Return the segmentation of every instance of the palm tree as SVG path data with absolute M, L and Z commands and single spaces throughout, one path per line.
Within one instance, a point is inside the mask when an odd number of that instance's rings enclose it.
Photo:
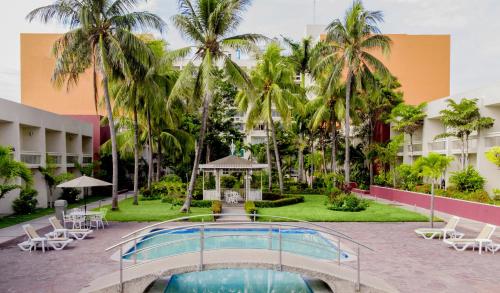
M 381 50 L 385 53 L 389 52 L 391 41 L 387 36 L 381 35 L 378 27 L 378 23 L 383 21 L 383 15 L 381 11 L 366 11 L 360 0 L 354 0 L 352 7 L 347 11 L 343 20 L 337 19 L 331 22 L 327 27 L 326 43 L 322 51 L 323 56 L 315 65 L 315 70 L 322 71 L 324 68 L 333 64 L 334 68 L 331 72 L 331 76 L 338 76 L 345 72 L 346 73 L 345 114 L 344 130 L 345 140 L 345 182 L 350 183 L 350 162 L 349 151 L 350 129 L 351 115 L 350 117 L 351 99 L 355 89 L 360 89 L 366 79 L 373 79 L 373 73 L 377 72 L 382 75 L 388 75 L 388 70 L 383 63 L 370 53 L 376 50 Z
M 24 187 L 14 182 L 19 178 L 23 180 L 27 186 L 31 186 L 33 182 L 33 179 L 31 171 L 24 163 L 16 161 L 13 157 L 13 153 L 12 148 L 5 146 L 0 146 L 0 200 L 9 192 L 16 189 L 21 189 Z
M 441 155 L 436 153 L 429 153 L 427 157 L 420 157 L 415 163 L 418 170 L 420 170 L 419 176 L 427 178 L 431 180 L 431 198 L 430 213 L 431 229 L 434 225 L 434 186 L 443 175 L 443 174 L 453 160 L 453 157 Z
M 232 32 L 236 30 L 241 21 L 241 15 L 251 3 L 247 0 L 193 0 L 179 0 L 179 14 L 173 16 L 173 22 L 185 38 L 193 43 L 192 46 L 179 50 L 180 54 L 187 54 L 194 48 L 194 58 L 201 63 L 196 69 L 192 61 L 184 68 L 172 93 L 172 97 L 178 97 L 178 93 L 184 91 L 194 76 L 194 89 L 193 96 L 202 98 L 202 113 L 200 133 L 198 139 L 190 182 L 188 187 L 186 201 L 180 210 L 188 211 L 190 207 L 201 155 L 204 145 L 204 140 L 206 129 L 209 106 L 213 93 L 215 81 L 214 73 L 218 64 L 222 65 L 225 75 L 229 81 L 240 87 L 248 87 L 250 80 L 246 74 L 231 58 L 227 51 L 237 49 L 244 53 L 255 49 L 256 42 L 264 38 L 257 34 L 245 34 L 230 36 Z
M 413 163 L 413 139 L 414 133 L 424 124 L 424 120 L 427 115 L 424 111 L 426 107 L 426 103 L 422 103 L 415 106 L 402 103 L 392 109 L 389 120 L 392 124 L 393 129 L 399 132 L 404 133 L 408 135 L 410 139 L 410 162 Z
M 58 85 L 66 83 L 70 86 L 78 83 L 79 76 L 89 68 L 93 71 L 94 93 L 94 98 L 97 102 L 98 90 L 97 81 L 100 74 L 110 131 L 112 146 L 112 170 L 113 174 L 112 203 L 112 209 L 118 209 L 118 159 L 115 127 L 112 113 L 111 100 L 109 92 L 109 79 L 115 75 L 123 75 L 126 79 L 130 79 L 130 69 L 126 55 L 134 55 L 140 60 L 146 60 L 150 54 L 148 47 L 136 36 L 130 30 L 134 28 L 148 29 L 152 28 L 161 32 L 166 24 L 157 16 L 148 12 L 141 12 L 133 11 L 140 1 L 116 0 L 57 0 L 52 4 L 38 8 L 30 12 L 26 17 L 30 21 L 37 19 L 45 23 L 54 20 L 68 26 L 70 30 L 54 43 L 53 50 L 57 59 L 52 80 Z
M 471 99 L 463 98 L 458 103 L 451 99 L 446 100 L 448 104 L 447 109 L 440 111 L 442 123 L 448 128 L 448 131 L 435 137 L 438 138 L 442 138 L 452 136 L 457 137 L 461 143 L 461 161 L 460 161 L 462 169 L 464 169 L 468 166 L 469 144 L 470 135 L 474 132 L 478 132 L 482 129 L 491 128 L 494 124 L 494 119 L 490 117 L 481 117 L 479 109 L 477 106 L 477 99 Z
M 276 136 L 276 132 L 275 123 L 273 119 L 273 112 L 277 111 L 283 124 L 286 125 L 291 121 L 292 115 L 292 111 L 301 111 L 301 97 L 295 93 L 299 90 L 294 80 L 295 74 L 293 68 L 286 58 L 281 55 L 282 50 L 278 44 L 273 42 L 269 44 L 251 75 L 253 89 L 243 90 L 239 99 L 245 100 L 245 95 L 248 101 L 246 129 L 252 129 L 254 125 L 252 122 L 258 120 L 265 121 L 266 126 L 270 128 L 273 143 L 279 182 L 280 192 L 283 193 L 283 178 L 279 151 Z

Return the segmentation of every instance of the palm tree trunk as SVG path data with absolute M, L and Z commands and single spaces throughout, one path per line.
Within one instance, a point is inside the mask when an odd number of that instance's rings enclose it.
M 133 205 L 138 205 L 138 191 L 139 169 L 139 130 L 137 112 L 137 108 L 134 104 L 133 114 L 134 124 L 134 184 L 133 182 L 134 188 L 134 194 Z
M 275 129 L 274 124 L 272 120 L 271 111 L 269 114 L 270 118 L 271 132 L 273 141 L 275 156 L 276 163 L 278 174 L 280 192 L 281 196 L 283 193 L 283 178 L 279 153 L 276 137 Z
M 345 151 L 345 160 L 344 164 L 345 178 L 345 184 L 350 184 L 350 151 L 349 147 L 350 125 L 350 103 L 352 87 L 352 71 L 349 69 L 347 76 L 346 85 L 346 90 L 345 113 Z
M 152 156 L 153 152 L 152 137 L 152 130 L 150 113 L 149 109 L 147 109 L 146 114 L 147 114 L 148 132 L 148 172 L 147 185 L 148 189 L 151 188 L 151 184 L 153 175 L 153 160 Z
M 303 135 L 301 132 L 299 135 L 300 137 L 299 142 L 300 144 L 298 148 L 298 181 L 302 183 L 304 178 L 304 149 L 302 143 L 303 145 Z
M 410 132 L 409 137 L 410 135 L 410 164 L 413 164 L 413 136 Z
M 331 146 L 331 171 L 335 173 L 337 170 L 336 151 L 337 153 L 336 146 L 336 123 L 335 119 L 332 119 L 331 124 L 332 129 L 331 136 L 331 141 L 332 139 Z
M 204 142 L 206 131 L 208 116 L 209 106 L 211 99 L 210 94 L 206 93 L 203 104 L 202 115 L 202 119 L 201 123 L 200 134 L 195 151 L 195 155 L 192 172 L 188 188 L 187 193 L 186 199 L 181 209 L 181 212 L 189 212 L 193 195 L 196 179 L 198 172 L 201 154 L 203 149 Z
M 466 133 L 465 138 L 465 160 L 464 158 L 465 163 L 465 167 L 468 167 L 469 163 L 468 164 L 469 150 L 469 137 Z
M 157 182 L 160 180 L 161 176 L 161 169 L 162 151 L 160 137 L 157 142 L 157 161 L 156 176 L 156 180 Z
M 322 170 L 325 175 L 326 175 L 327 171 L 326 154 L 324 139 L 324 135 L 322 133 L 321 137 L 321 141 L 320 146 L 321 144 L 322 161 Z
M 311 188 L 312 188 L 314 176 L 313 173 L 314 175 L 314 140 L 311 134 L 311 141 L 310 152 L 311 160 L 310 165 L 310 184 L 309 184 Z
M 103 89 L 109 126 L 110 130 L 110 134 L 112 150 L 112 210 L 118 210 L 118 156 L 117 149 L 116 132 L 114 124 L 113 116 L 110 98 L 109 91 L 108 78 L 106 73 L 103 69 L 101 72 L 103 77 Z
M 269 127 L 267 122 L 265 128 L 266 132 L 266 149 L 267 163 L 269 168 L 268 173 L 268 191 L 271 192 L 272 190 L 272 166 L 271 157 L 270 144 Z

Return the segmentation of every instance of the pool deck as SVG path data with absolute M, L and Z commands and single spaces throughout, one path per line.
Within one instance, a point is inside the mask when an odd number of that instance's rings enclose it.
M 500 268 L 500 252 L 494 255 L 487 253 L 480 254 L 471 251 L 459 252 L 449 248 L 438 240 L 424 240 L 416 237 L 413 232 L 414 228 L 425 227 L 427 223 L 325 223 L 330 227 L 336 229 L 373 248 L 375 252 L 361 252 L 361 269 L 386 281 L 401 292 L 496 292 L 500 286 L 498 275 Z M 95 231 L 92 238 L 74 243 L 69 248 L 62 251 L 49 251 L 44 254 L 38 251 L 32 253 L 20 251 L 13 241 L 0 247 L 0 292 L 77 292 L 95 279 L 118 269 L 118 263 L 109 259 L 114 252 L 105 252 L 104 249 L 118 242 L 121 236 L 152 223 L 112 223 L 104 230 Z M 474 236 L 477 232 L 463 230 L 467 236 Z M 500 242 L 499 238 L 494 238 L 495 242 Z

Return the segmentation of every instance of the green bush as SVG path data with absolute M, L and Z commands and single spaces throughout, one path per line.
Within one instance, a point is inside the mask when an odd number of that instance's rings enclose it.
M 168 203 L 173 205 L 176 206 L 181 206 L 185 203 L 185 198 L 174 197 L 164 196 L 161 201 L 164 203 Z M 191 202 L 191 207 L 209 208 L 213 205 L 211 200 L 194 200 L 194 198 Z
M 419 172 L 416 168 L 411 165 L 406 164 L 402 164 L 397 167 L 396 168 L 396 174 L 398 174 L 397 181 L 398 186 L 402 189 L 407 190 L 414 190 L 414 189 L 417 185 L 422 184 L 422 180 L 419 176 Z
M 182 182 L 182 179 L 178 176 L 175 174 L 169 174 L 162 177 L 161 181 L 166 182 Z
M 276 200 L 283 198 L 279 193 L 273 192 L 263 192 L 262 195 L 262 199 L 265 200 L 271 201 Z
M 258 210 L 257 209 L 255 203 L 256 202 L 250 201 L 246 201 L 244 205 L 245 212 L 248 214 L 256 214 Z
M 292 196 L 286 196 L 276 200 L 269 200 L 257 201 L 253 204 L 258 208 L 272 208 L 290 205 L 299 203 L 304 202 L 304 196 L 294 195 Z
M 153 194 L 150 189 L 144 187 L 140 189 L 140 193 L 141 195 L 140 200 L 157 200 L 161 198 L 162 197 L 158 194 Z
M 417 192 L 421 193 L 430 194 L 431 192 L 431 185 L 429 184 L 421 184 L 423 185 L 419 185 L 415 186 L 414 191 Z
M 222 212 L 222 202 L 219 200 L 213 200 L 211 204 L 212 213 L 215 214 L 221 214 Z
M 328 208 L 331 210 L 339 211 L 354 212 L 358 212 L 366 209 L 369 204 L 367 200 L 361 199 L 356 196 L 352 194 L 343 194 L 339 196 L 335 198 L 334 198 L 331 204 Z
M 80 190 L 75 188 L 63 188 L 62 193 L 60 197 L 60 199 L 66 200 L 69 204 L 72 203 L 76 203 L 77 201 L 78 195 L 80 194 Z
M 459 191 L 455 188 L 450 187 L 446 190 L 437 189 L 436 194 L 440 196 L 458 199 L 476 202 L 485 203 L 492 203 L 492 201 L 487 192 L 483 190 L 479 190 L 472 192 L 463 192 Z
M 382 172 L 374 177 L 374 182 L 376 185 L 383 186 L 392 186 L 393 184 L 393 179 L 392 174 L 393 173 L 389 172 L 382 171 Z
M 485 183 L 485 179 L 480 175 L 478 171 L 473 168 L 472 166 L 468 166 L 465 170 L 453 172 L 449 180 L 458 190 L 463 192 L 465 191 L 472 192 L 484 189 L 483 188 Z
M 233 188 L 235 185 L 237 181 L 236 177 L 235 177 L 231 175 L 224 175 L 226 176 L 221 176 L 220 180 L 222 189 L 223 188 Z
M 29 214 L 35 211 L 37 203 L 37 201 L 36 197 L 38 193 L 35 189 L 29 188 L 25 188 L 20 191 L 20 193 L 19 197 L 15 199 L 12 203 L 12 207 L 15 213 L 18 214 Z
M 493 199 L 497 201 L 500 201 L 500 189 L 493 189 L 492 191 L 493 195 Z

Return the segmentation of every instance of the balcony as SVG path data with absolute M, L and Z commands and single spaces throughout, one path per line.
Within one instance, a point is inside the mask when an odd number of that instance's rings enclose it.
M 462 141 L 455 139 L 450 142 L 451 144 L 451 150 L 453 154 L 458 154 L 462 152 Z M 469 138 L 468 145 L 468 153 L 476 153 L 477 151 L 478 140 L 474 137 L 475 138 Z
M 93 159 L 92 154 L 84 154 L 82 158 L 82 165 L 87 165 L 92 163 Z
M 500 146 L 500 132 L 495 132 L 497 133 L 491 133 L 486 137 L 485 138 L 485 147 L 488 148 L 498 146 Z
M 77 154 L 67 154 L 66 157 L 66 162 L 67 166 L 71 167 L 75 165 L 75 163 L 79 163 L 79 155 Z
M 446 153 L 447 145 L 447 144 L 446 140 L 438 140 L 428 143 L 428 147 L 430 152 L 440 153 L 442 154 Z
M 416 141 L 418 142 L 414 142 L 413 145 L 412 145 L 408 143 L 406 144 L 406 148 L 408 155 L 413 155 L 413 156 L 417 155 L 421 155 L 422 153 L 422 146 L 423 146 L 421 141 Z
M 62 154 L 57 152 L 48 152 L 46 153 L 47 161 L 53 163 L 57 165 L 61 165 L 62 163 Z
M 40 152 L 26 151 L 21 151 L 20 158 L 21 162 L 22 162 L 28 165 L 28 167 L 32 168 L 36 168 L 40 166 L 41 162 L 41 154 Z

